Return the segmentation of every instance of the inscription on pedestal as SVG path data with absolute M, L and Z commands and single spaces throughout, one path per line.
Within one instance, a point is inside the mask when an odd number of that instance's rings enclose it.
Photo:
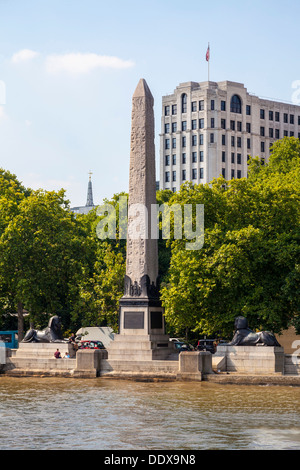
M 128 311 L 124 312 L 124 329 L 144 329 L 144 312 L 133 312 Z

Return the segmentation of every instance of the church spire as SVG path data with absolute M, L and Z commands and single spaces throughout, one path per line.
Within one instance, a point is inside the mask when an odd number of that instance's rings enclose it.
M 93 195 L 92 186 L 91 177 L 92 173 L 90 170 L 89 175 L 89 180 L 88 184 L 87 199 L 86 206 L 89 207 L 94 206 L 93 199 Z

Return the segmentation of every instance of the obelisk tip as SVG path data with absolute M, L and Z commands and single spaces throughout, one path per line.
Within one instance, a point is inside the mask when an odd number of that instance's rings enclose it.
M 142 97 L 151 97 L 153 100 L 153 97 L 147 83 L 145 79 L 141 78 L 137 86 L 133 95 L 133 98 Z

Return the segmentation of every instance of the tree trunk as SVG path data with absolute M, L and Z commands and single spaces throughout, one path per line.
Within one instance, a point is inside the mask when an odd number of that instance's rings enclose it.
M 21 342 L 24 337 L 24 323 L 23 310 L 23 306 L 22 302 L 18 302 L 18 342 Z

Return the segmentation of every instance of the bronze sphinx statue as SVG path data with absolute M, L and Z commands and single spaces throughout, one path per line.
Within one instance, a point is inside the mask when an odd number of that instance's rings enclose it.
M 45 329 L 40 331 L 33 328 L 27 331 L 24 338 L 21 342 L 28 343 L 32 342 L 47 343 L 58 342 L 62 343 L 63 342 L 67 342 L 62 336 L 61 329 L 61 325 L 60 318 L 56 315 L 50 318 L 48 325 Z
M 233 338 L 231 342 L 226 345 L 231 346 L 254 346 L 258 345 L 269 346 L 276 346 L 281 347 L 277 340 L 275 336 L 270 332 L 266 331 L 257 332 L 253 332 L 248 326 L 248 322 L 246 318 L 242 316 L 235 317 L 235 333 Z

